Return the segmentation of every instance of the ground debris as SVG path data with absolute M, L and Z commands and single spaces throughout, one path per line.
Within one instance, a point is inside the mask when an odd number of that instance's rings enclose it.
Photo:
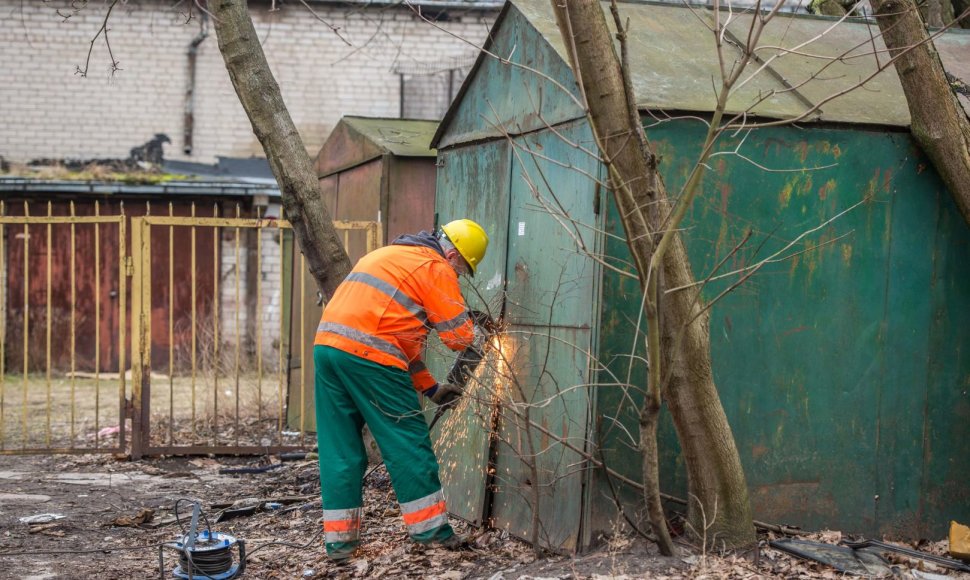
M 138 526 L 152 522 L 154 518 L 155 510 L 148 508 L 141 508 L 135 516 L 122 515 L 104 524 L 107 527 L 113 526 L 120 527 L 131 527 Z
M 30 503 L 5 503 L 0 515 L 0 571 L 14 559 L 22 575 L 50 578 L 158 577 L 158 549 L 87 553 L 82 560 L 71 554 L 2 556 L 9 553 L 150 546 L 179 539 L 187 530 L 191 516 L 183 501 L 177 522 L 173 511 L 177 500 L 201 501 L 205 517 L 198 524 L 245 540 L 248 554 L 246 577 L 275 580 L 331 578 L 344 579 L 519 580 L 606 580 L 714 578 L 740 579 L 765 578 L 840 578 L 836 571 L 819 564 L 799 560 L 766 546 L 769 540 L 781 537 L 774 533 L 762 534 L 760 561 L 753 563 L 743 558 L 706 553 L 690 545 L 682 545 L 680 558 L 662 558 L 654 546 L 627 536 L 608 537 L 597 551 L 573 557 L 535 552 L 532 547 L 503 530 L 474 528 L 453 519 L 457 532 L 469 535 L 469 548 L 456 552 L 411 544 L 385 469 L 375 471 L 365 485 L 363 544 L 358 558 L 338 567 L 323 554 L 318 465 L 312 461 L 288 461 L 279 468 L 252 476 L 219 475 L 219 470 L 267 463 L 271 458 L 162 458 L 123 462 L 102 454 L 71 457 L 0 456 L 0 470 L 37 473 L 36 477 L 0 481 L 0 493 L 43 494 L 50 497 L 44 508 L 67 517 L 62 521 L 44 521 L 30 526 L 16 525 L 18 518 L 31 516 Z M 908 570 L 970 580 L 969 576 L 898 558 L 903 578 L 916 578 Z M 43 475 L 50 473 L 78 474 L 77 481 L 112 481 L 111 485 L 57 485 Z M 215 523 L 221 509 L 255 508 L 249 516 Z M 104 513 L 124 514 L 111 523 L 121 527 L 108 542 L 101 524 Z M 836 543 L 843 538 L 837 530 L 799 537 L 815 541 Z M 942 555 L 946 553 L 946 541 L 913 547 Z M 139 476 L 111 480 L 93 477 L 107 472 Z M 166 559 L 165 576 L 170 578 L 175 559 Z
M 36 534 L 38 533 L 50 536 L 63 537 L 66 532 L 62 528 L 62 524 L 59 522 L 53 522 L 51 523 L 35 524 L 30 526 L 28 530 L 28 534 Z

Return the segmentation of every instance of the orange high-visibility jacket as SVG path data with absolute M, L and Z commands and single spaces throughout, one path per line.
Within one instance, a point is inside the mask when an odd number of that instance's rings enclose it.
M 425 391 L 437 382 L 425 367 L 421 357 L 429 329 L 434 328 L 442 342 L 452 350 L 462 350 L 473 342 L 474 328 L 461 295 L 456 272 L 444 257 L 432 247 L 408 245 L 391 245 L 376 250 L 361 258 L 350 274 L 339 286 L 324 310 L 314 344 L 330 346 L 383 365 L 396 367 L 410 371 L 415 389 Z

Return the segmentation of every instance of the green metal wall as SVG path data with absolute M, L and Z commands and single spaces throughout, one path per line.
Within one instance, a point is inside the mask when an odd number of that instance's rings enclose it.
M 511 198 L 507 252 L 505 330 L 512 371 L 517 380 L 508 386 L 514 401 L 530 403 L 528 422 L 542 426 L 526 429 L 523 417 L 503 409 L 500 423 L 493 511 L 496 524 L 523 538 L 530 538 L 536 501 L 541 526 L 537 533 L 542 545 L 569 552 L 578 549 L 584 475 L 582 458 L 577 451 L 556 439 L 564 439 L 581 450 L 585 447 L 589 408 L 588 369 L 592 335 L 593 300 L 599 277 L 595 263 L 577 249 L 577 239 L 593 251 L 596 241 L 593 196 L 587 195 L 594 185 L 588 175 L 597 175 L 599 160 L 569 144 L 592 140 L 585 122 L 560 127 L 559 135 L 546 131 L 515 138 L 511 172 Z M 563 164 L 575 170 L 563 172 Z M 535 472 L 528 463 L 534 460 Z
M 970 459 L 964 450 L 970 429 L 970 324 L 970 233 L 929 164 L 905 134 L 855 129 L 777 128 L 742 134 L 721 146 L 726 152 L 741 144 L 740 155 L 714 157 L 703 195 L 694 205 L 684 234 L 696 273 L 701 278 L 752 229 L 752 239 L 723 266 L 728 272 L 769 256 L 867 196 L 860 206 L 801 240 L 714 307 L 710 326 L 716 380 L 744 462 L 756 515 L 763 520 L 861 533 L 940 538 L 949 518 L 970 520 Z M 579 106 L 567 93 L 576 91 L 572 75 L 553 47 L 516 5 L 507 8 L 493 30 L 487 49 L 522 66 L 510 66 L 484 55 L 442 125 L 437 144 L 440 163 L 436 207 L 443 221 L 462 214 L 482 222 L 493 237 L 481 274 L 464 291 L 472 304 L 506 316 L 510 358 L 528 400 L 540 401 L 560 391 L 568 396 L 537 409 L 535 420 L 577 445 L 596 438 L 604 461 L 624 475 L 638 481 L 637 409 L 645 379 L 638 322 L 639 284 L 577 254 L 576 238 L 614 267 L 630 262 L 610 195 L 602 195 L 603 215 L 594 212 L 600 168 L 581 148 L 593 149 Z M 541 436 L 536 454 L 541 471 L 537 485 L 520 459 L 523 432 L 507 418 L 500 422 L 494 507 L 485 511 L 490 401 L 476 396 L 436 434 L 450 510 L 475 523 L 491 515 L 495 524 L 528 538 L 533 496 L 539 485 L 543 545 L 566 550 L 585 547 L 615 528 L 614 492 L 632 520 L 640 520 L 638 493 L 579 461 L 579 454 Z M 648 126 L 669 189 L 675 196 L 697 154 L 704 127 L 694 120 Z M 686 485 L 676 440 L 668 420 L 662 434 L 664 491 L 684 497 Z M 540 210 L 551 190 L 578 222 L 558 221 Z M 442 378 L 455 356 L 432 345 L 432 370 Z M 734 279 L 711 282 L 704 293 L 710 299 Z M 480 381 L 500 387 L 504 377 L 484 369 Z M 569 137 L 570 145 L 545 128 L 549 123 Z M 592 376 L 598 385 L 586 394 L 582 388 Z
M 502 313 L 506 259 L 506 249 L 509 225 L 509 200 L 511 148 L 507 142 L 499 140 L 474 146 L 439 152 L 436 205 L 440 223 L 467 217 L 481 224 L 490 237 L 489 249 L 472 282 L 463 279 L 463 294 L 470 308 L 487 312 L 496 319 Z M 494 402 L 490 394 L 498 377 L 484 364 L 481 373 L 466 388 L 465 403 L 448 414 L 436 427 L 432 437 L 441 468 L 441 477 L 451 512 L 476 525 L 484 523 L 486 495 L 485 481 Z M 443 381 L 447 375 L 456 355 L 444 347 L 433 333 L 429 338 L 427 360 L 428 366 L 434 376 Z
M 569 144 L 549 131 L 518 138 L 441 151 L 438 208 L 442 220 L 466 216 L 481 222 L 491 236 L 488 253 L 474 281 L 465 283 L 464 293 L 472 308 L 487 307 L 494 318 L 502 318 L 506 372 L 485 365 L 472 383 L 464 406 L 434 434 L 450 511 L 469 521 L 482 522 L 485 497 L 483 482 L 488 458 L 489 409 L 496 396 L 505 402 L 530 403 L 528 422 L 541 427 L 526 427 L 526 417 L 507 411 L 517 404 L 507 404 L 498 420 L 494 459 L 494 494 L 490 515 L 493 524 L 523 538 L 531 538 L 535 500 L 542 526 L 538 533 L 542 544 L 564 551 L 576 551 L 579 542 L 585 474 L 578 450 L 585 450 L 590 398 L 587 388 L 595 293 L 600 285 L 596 264 L 575 248 L 577 238 L 593 251 L 597 242 L 592 192 L 600 162 L 593 156 Z M 436 343 L 431 346 L 430 367 L 437 377 L 444 377 L 453 358 Z M 559 128 L 559 134 L 573 142 L 591 143 L 585 122 Z M 562 171 L 564 163 L 588 174 Z
M 714 306 L 711 319 L 712 356 L 718 388 L 740 451 L 757 519 L 814 528 L 837 528 L 846 532 L 911 537 L 942 538 L 949 519 L 970 520 L 970 459 L 964 450 L 970 430 L 970 361 L 963 353 L 970 349 L 970 232 L 931 167 L 906 134 L 855 130 L 777 128 L 752 132 L 740 152 L 766 168 L 759 168 L 737 156 L 715 157 L 702 197 L 694 205 L 684 234 L 697 279 L 702 278 L 752 230 L 752 238 L 720 271 L 736 270 L 780 251 L 791 258 L 771 264 Z M 629 351 L 639 292 L 635 283 L 605 274 L 600 356 L 607 359 Z M 701 124 L 685 121 L 650 128 L 649 135 L 663 161 L 662 172 L 672 194 L 681 187 L 704 134 Z M 687 483 L 670 421 L 662 432 L 664 490 L 684 497 Z M 635 473 L 637 460 L 616 430 L 603 441 L 615 465 Z M 615 390 L 598 389 L 597 411 L 613 415 L 618 404 Z M 783 251 L 787 244 L 866 198 L 862 204 Z M 710 300 L 737 278 L 709 283 L 703 294 Z M 610 241 L 608 254 L 627 256 L 625 245 Z M 607 222 L 610 233 L 622 232 L 613 208 Z M 625 409 L 626 427 L 636 429 L 635 414 Z M 618 373 L 626 368 L 624 360 L 616 358 L 609 367 Z M 722 150 L 734 149 L 736 141 L 722 144 Z

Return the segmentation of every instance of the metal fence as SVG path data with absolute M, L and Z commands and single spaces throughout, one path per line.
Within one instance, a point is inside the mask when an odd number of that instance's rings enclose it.
M 99 274 L 103 268 L 117 268 L 119 284 L 118 311 L 126 310 L 126 281 L 124 260 L 102 261 L 102 232 L 114 228 L 114 236 L 119 240 L 118 255 L 125 256 L 126 221 L 123 215 L 101 216 L 97 205 L 92 216 L 76 216 L 71 202 L 69 216 L 54 216 L 52 203 L 47 204 L 46 215 L 32 216 L 28 204 L 23 204 L 23 216 L 8 216 L 4 203 L 0 201 L 0 272 L 3 278 L 0 288 L 1 325 L 0 340 L 0 454 L 23 453 L 122 452 L 127 444 L 124 424 L 126 381 L 124 373 L 105 374 L 101 366 L 101 318 L 115 313 L 103 311 L 101 300 L 91 300 L 95 324 L 93 374 L 78 374 L 78 343 L 86 338 L 77 334 L 79 316 L 89 315 L 78 310 L 77 273 L 80 267 Z M 69 227 L 69 281 L 68 336 L 54 335 L 53 283 L 56 271 L 63 271 L 64 264 L 54 262 L 54 233 Z M 80 229 L 93 237 L 93 264 L 79 264 L 75 247 Z M 70 365 L 63 376 L 55 377 L 52 350 L 62 354 L 66 347 Z M 31 289 L 39 285 L 46 298 L 39 318 L 30 309 Z M 124 368 L 126 329 L 122 323 L 117 332 L 121 368 Z M 20 348 L 19 377 L 14 378 L 8 365 L 14 348 Z M 101 276 L 95 274 L 92 278 L 95 297 L 101 294 Z M 10 259 L 15 256 L 23 267 L 18 275 L 13 275 Z M 31 323 L 43 325 L 43 332 L 31 332 Z M 104 423 L 117 425 L 118 429 L 102 430 Z M 11 247 L 10 239 L 23 241 L 20 247 Z M 118 406 L 105 406 L 110 395 Z M 41 237 L 32 245 L 31 240 L 39 229 Z M 57 318 L 63 318 L 64 312 L 60 308 Z
M 306 267 L 295 245 L 288 221 L 240 216 L 238 205 L 233 217 L 220 217 L 218 206 L 199 212 L 194 204 L 156 216 L 148 205 L 105 216 L 97 203 L 76 214 L 75 204 L 47 204 L 45 215 L 32 215 L 27 203 L 15 211 L 0 204 L 0 454 L 113 452 L 132 455 L 227 453 L 268 453 L 305 446 L 306 381 L 296 393 L 287 386 L 290 351 L 300 348 L 290 340 L 307 322 L 294 315 L 305 308 L 293 300 L 317 300 L 293 289 L 304 285 Z M 381 245 L 381 224 L 374 222 L 335 222 L 346 247 L 362 238 L 369 251 Z

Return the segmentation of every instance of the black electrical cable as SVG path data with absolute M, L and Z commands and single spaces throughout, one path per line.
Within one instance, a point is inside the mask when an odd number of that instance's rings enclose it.
M 192 574 L 199 573 L 208 576 L 222 574 L 229 571 L 233 565 L 233 556 L 230 545 L 206 550 L 206 544 L 215 542 L 200 542 L 196 543 L 192 551 L 183 548 L 179 553 L 179 563 L 182 570 L 187 571 L 191 570 Z
M 33 550 L 25 552 L 0 552 L 0 557 L 11 556 L 36 555 L 80 554 L 101 553 L 109 553 L 115 551 L 122 551 L 139 550 L 153 548 L 157 548 L 165 543 L 157 543 L 155 544 L 138 546 L 122 547 L 108 547 L 97 549 L 62 550 L 48 551 L 35 551 Z
M 248 553 L 247 554 L 247 560 L 257 551 L 265 547 L 273 545 L 279 545 L 301 549 L 306 549 L 314 546 L 319 538 L 324 532 L 321 528 L 306 544 L 297 544 L 289 542 L 277 541 L 268 542 L 257 547 Z
M 176 522 L 183 536 L 187 535 L 188 531 L 183 526 L 179 517 L 179 503 L 184 502 L 191 504 L 195 504 L 196 502 L 185 498 L 181 498 L 176 501 L 174 508 L 174 515 L 176 519 Z M 210 537 L 212 536 L 211 525 L 205 513 L 200 510 L 200 514 L 205 522 L 207 531 Z
M 34 555 L 88 554 L 163 548 L 168 548 L 179 552 L 179 563 L 184 571 L 192 570 L 193 575 L 198 574 L 206 578 L 212 578 L 212 574 L 221 574 L 230 570 L 233 564 L 232 552 L 230 547 L 200 551 L 196 550 L 205 547 L 205 541 L 195 543 L 196 549 L 189 555 L 186 550 L 168 542 L 126 547 L 116 546 L 92 549 L 10 552 L 0 552 L 0 557 Z M 275 545 L 303 549 L 314 547 L 325 530 L 321 529 L 304 544 L 281 541 L 272 541 L 260 545 L 245 555 L 246 562 L 255 553 L 262 548 Z M 181 498 L 176 501 L 174 510 L 177 523 L 184 537 L 187 533 L 180 519 L 178 508 L 181 502 L 195 503 L 191 500 Z M 212 534 L 209 521 L 204 512 L 200 512 L 211 538 Z

